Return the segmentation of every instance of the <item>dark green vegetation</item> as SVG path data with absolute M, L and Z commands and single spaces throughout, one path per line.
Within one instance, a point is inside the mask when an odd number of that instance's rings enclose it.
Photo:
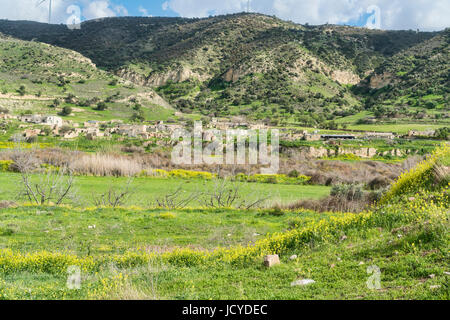
M 448 95 L 449 31 L 430 33 L 407 31 L 383 31 L 332 25 L 304 26 L 257 14 L 237 14 L 202 19 L 164 18 L 110 18 L 84 22 L 80 30 L 70 30 L 65 27 L 27 22 L 0 21 L 0 33 L 27 40 L 34 39 L 76 51 L 91 59 L 97 66 L 140 85 L 153 87 L 174 106 L 185 113 L 201 113 L 208 116 L 219 115 L 242 115 L 276 124 L 288 123 L 334 129 L 358 124 L 388 122 L 415 122 L 445 126 L 448 122 Z M 329 121 L 360 113 L 364 111 L 372 112 L 370 116 L 339 124 Z

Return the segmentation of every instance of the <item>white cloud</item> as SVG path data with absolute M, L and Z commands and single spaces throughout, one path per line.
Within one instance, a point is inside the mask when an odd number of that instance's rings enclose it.
M 92 19 L 111 16 L 128 15 L 128 10 L 122 5 L 116 5 L 113 1 L 107 0 L 52 0 L 52 23 L 66 23 L 70 15 L 66 10 L 70 6 L 76 6 L 80 4 L 81 16 L 87 19 Z M 41 0 L 0 0 L 0 19 L 19 20 L 29 20 L 41 22 L 48 22 L 49 0 L 46 1 L 39 5 L 38 5 Z
M 19 20 L 29 20 L 41 22 L 48 22 L 49 16 L 49 4 L 48 0 L 39 5 L 40 0 L 0 0 L 0 19 Z M 61 22 L 64 17 L 68 17 L 67 13 L 65 12 L 68 5 L 64 4 L 64 0 L 52 0 L 52 22 Z
M 122 5 L 116 5 L 115 4 L 114 9 L 118 15 L 124 16 L 128 16 L 129 14 L 127 8 Z
M 138 10 L 143 16 L 147 17 L 151 17 L 151 16 L 148 11 L 148 10 L 141 6 L 139 6 Z
M 82 12 L 84 17 L 89 20 L 89 19 L 93 19 L 107 17 L 113 17 L 119 15 L 128 15 L 128 11 L 124 6 L 112 4 L 109 0 L 101 0 L 99 1 L 88 1 L 84 7 Z
M 423 30 L 438 30 L 449 27 L 450 4 L 449 0 L 361 0 L 310 0 L 306 1 L 292 0 L 251 0 L 251 11 L 273 15 L 299 23 L 319 24 L 330 23 L 347 23 L 361 20 L 363 15 L 370 6 L 375 5 L 380 8 L 381 28 L 386 29 L 414 29 L 419 28 Z M 185 17 L 206 17 L 212 13 L 221 14 L 246 11 L 247 0 L 168 0 L 167 7 Z M 367 21 L 363 21 L 361 25 L 365 25 Z
M 273 15 L 299 23 L 319 24 L 330 23 L 349 23 L 353 21 L 360 21 L 361 25 L 366 25 L 367 21 L 361 20 L 366 11 L 370 6 L 375 5 L 380 8 L 381 28 L 386 29 L 405 29 L 440 30 L 450 26 L 449 22 L 450 10 L 450 0 L 309 0 L 251 0 L 251 11 Z M 247 7 L 247 0 L 167 0 L 162 5 L 163 10 L 171 10 L 185 17 L 204 17 L 214 14 L 225 14 L 245 11 Z M 82 10 L 82 16 L 87 19 L 91 19 L 109 16 L 128 15 L 127 9 L 122 5 L 118 5 L 119 0 L 52 0 L 52 23 L 65 23 L 69 16 L 66 11 L 68 6 L 79 3 Z M 48 2 L 35 6 L 41 0 L 0 0 L 0 19 L 23 20 L 31 20 L 43 22 L 48 22 Z M 137 9 L 144 15 L 149 15 L 144 7 Z

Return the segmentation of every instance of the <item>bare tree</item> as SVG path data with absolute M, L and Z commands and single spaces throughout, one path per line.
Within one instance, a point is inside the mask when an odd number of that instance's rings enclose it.
M 216 179 L 215 185 L 212 191 L 205 192 L 202 201 L 205 206 L 212 208 L 228 208 L 232 207 L 240 209 L 249 209 L 257 207 L 263 204 L 270 197 L 263 197 L 259 196 L 255 197 L 250 195 L 245 195 L 242 193 L 241 186 L 239 182 L 233 181 L 225 178 L 223 179 Z
M 62 202 L 72 194 L 74 183 L 74 177 L 71 172 L 71 171 L 64 167 L 57 169 L 48 169 L 46 174 L 42 174 L 33 176 L 30 172 L 25 171 L 21 172 L 21 180 L 23 189 L 21 194 L 27 198 L 31 202 L 40 205 L 47 204 L 51 202 L 55 203 L 57 205 L 61 204 Z
M 187 207 L 193 200 L 198 198 L 201 196 L 201 192 L 194 192 L 188 193 L 182 189 L 181 185 L 175 191 L 165 195 L 156 199 L 156 203 L 158 207 L 162 208 L 171 209 L 181 209 Z
M 131 187 L 133 182 L 133 178 L 129 178 L 125 186 L 118 189 L 114 187 L 109 187 L 108 191 L 98 196 L 93 196 L 94 205 L 98 207 L 103 206 L 110 206 L 114 208 L 119 206 L 123 206 L 128 200 L 133 191 Z
M 21 190 L 18 197 L 23 197 L 38 205 L 48 204 L 52 202 L 58 205 L 71 196 L 73 192 L 74 180 L 72 173 L 67 167 L 53 168 L 46 169 L 45 173 L 36 172 L 36 170 L 39 166 L 39 161 L 34 154 L 34 150 L 30 150 L 16 149 L 11 156 L 13 163 L 13 169 L 19 172 L 21 177 L 20 184 Z

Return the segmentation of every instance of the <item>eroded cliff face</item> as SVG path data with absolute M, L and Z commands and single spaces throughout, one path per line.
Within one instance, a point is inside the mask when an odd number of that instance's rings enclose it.
M 148 76 L 141 74 L 129 69 L 123 69 L 119 70 L 116 74 L 120 77 L 138 85 L 142 86 L 157 87 L 163 86 L 170 82 L 174 82 L 176 83 L 185 81 L 189 79 L 196 79 L 202 81 L 209 80 L 210 76 L 202 74 L 192 71 L 192 69 L 188 67 L 180 67 L 178 68 L 159 73 L 152 73 Z
M 151 74 L 147 79 L 146 85 L 155 87 L 159 87 L 165 85 L 170 81 L 176 83 L 185 81 L 191 79 L 196 79 L 201 81 L 205 81 L 211 78 L 211 77 L 207 75 L 203 75 L 193 71 L 190 67 L 180 67 L 179 68 L 167 71 L 163 73 Z
M 354 85 L 359 84 L 361 80 L 359 76 L 354 73 L 350 71 L 342 70 L 337 70 L 332 72 L 331 76 L 333 80 L 338 82 L 341 84 L 343 84 L 348 85 L 346 84 Z

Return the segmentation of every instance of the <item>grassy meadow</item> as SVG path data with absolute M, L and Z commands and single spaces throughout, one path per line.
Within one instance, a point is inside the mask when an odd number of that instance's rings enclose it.
M 11 205 L 0 210 L 0 299 L 268 299 L 449 299 L 448 281 L 449 273 L 448 252 L 449 184 L 448 177 L 435 175 L 439 165 L 448 163 L 448 146 L 437 150 L 432 156 L 398 178 L 376 205 L 359 213 L 329 212 L 319 213 L 304 209 L 288 209 L 272 208 L 251 210 L 194 208 L 173 210 L 132 207 L 117 208 L 75 207 L 69 205 L 57 206 Z M 67 285 L 73 267 L 79 268 L 81 284 L 78 289 Z M 281 264 L 268 268 L 263 266 L 263 255 L 279 254 Z M 300 279 L 312 279 L 316 282 L 307 286 L 294 286 L 290 283 Z M 85 183 L 108 184 L 109 179 L 85 177 Z M 2 178 L 9 177 L 7 189 L 13 188 L 12 174 L 4 174 Z M 146 178 L 151 183 L 162 185 L 161 181 Z
M 216 182 L 207 180 L 193 179 L 192 180 L 173 178 L 168 179 L 152 177 L 144 178 L 133 178 L 130 187 L 132 191 L 127 202 L 128 206 L 132 204 L 137 206 L 150 207 L 155 205 L 155 200 L 163 196 L 176 191 L 179 187 L 187 197 L 192 193 L 211 190 L 215 187 Z M 269 203 L 277 202 L 286 203 L 307 199 L 319 199 L 328 196 L 331 188 L 326 186 L 292 185 L 238 182 L 237 184 L 241 191 L 242 196 L 247 199 L 256 200 L 260 198 L 267 198 Z M 105 177 L 77 176 L 75 179 L 76 197 L 68 201 L 71 205 L 93 206 L 93 197 L 100 195 L 108 191 L 111 187 L 121 190 L 128 183 L 128 178 L 124 177 Z M 0 200 L 21 200 L 16 198 L 20 192 L 20 183 L 21 179 L 20 174 L 12 173 L 0 173 Z M 194 199 L 190 206 L 199 207 L 203 205 L 198 199 Z M 39 175 L 34 178 L 39 181 Z

